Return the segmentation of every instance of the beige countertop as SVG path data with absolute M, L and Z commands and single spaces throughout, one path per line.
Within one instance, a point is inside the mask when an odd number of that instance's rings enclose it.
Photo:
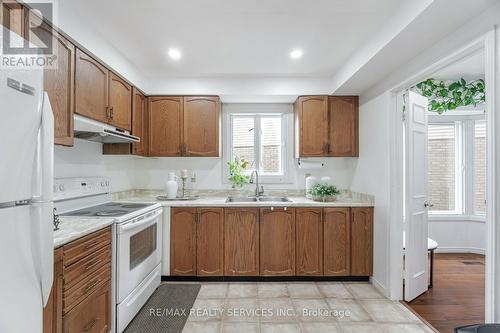
M 72 217 L 61 216 L 60 221 L 59 230 L 54 231 L 54 248 L 60 247 L 65 244 L 82 237 L 111 225 L 114 223 L 114 219 L 110 218 Z
M 272 207 L 270 206 L 277 207 L 373 207 L 374 205 L 373 201 L 368 198 L 340 198 L 336 201 L 332 202 L 318 202 L 308 199 L 304 196 L 301 197 L 287 196 L 290 202 L 226 202 L 226 197 L 202 197 L 192 200 L 185 200 L 163 201 L 156 199 L 157 195 L 144 194 L 127 197 L 123 196 L 118 199 L 122 201 L 153 202 L 157 202 L 166 207 Z

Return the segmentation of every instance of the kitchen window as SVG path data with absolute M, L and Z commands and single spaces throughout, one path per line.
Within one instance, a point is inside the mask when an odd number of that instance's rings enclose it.
M 282 105 L 234 105 L 225 107 L 225 118 L 226 140 L 224 157 L 226 166 L 226 162 L 237 157 L 245 159 L 249 162 L 247 170 L 249 175 L 254 170 L 259 171 L 259 180 L 263 183 L 284 183 L 289 182 L 289 176 L 288 167 L 291 163 L 290 159 L 291 153 L 288 147 L 291 128 L 290 121 L 293 121 L 291 109 L 281 106 Z M 227 167 L 224 167 L 224 181 L 228 178 Z

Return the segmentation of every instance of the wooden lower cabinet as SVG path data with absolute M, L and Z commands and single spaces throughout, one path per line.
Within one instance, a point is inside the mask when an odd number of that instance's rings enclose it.
M 196 232 L 197 210 L 196 208 L 172 208 L 171 213 L 171 223 L 170 264 L 171 275 L 190 276 L 195 276 L 197 272 L 196 265 Z
M 323 276 L 323 233 L 322 208 L 296 208 L 296 276 Z
M 63 252 L 62 248 L 59 248 L 54 251 L 54 272 L 52 289 L 46 306 L 43 311 L 43 333 L 62 333 L 62 304 L 63 272 Z
M 346 277 L 353 276 L 369 277 L 373 271 L 373 207 L 334 207 L 287 208 L 283 207 L 265 208 L 232 207 L 228 208 L 196 208 L 171 208 L 171 258 L 170 273 L 174 276 L 308 276 Z
M 223 263 L 223 247 L 224 243 L 223 222 L 223 208 L 201 208 L 198 212 L 196 231 L 196 252 L 197 274 L 199 276 L 222 276 L 224 268 Z
M 324 237 L 323 247 L 324 255 L 324 276 L 350 276 L 350 243 L 351 239 L 350 228 L 350 208 L 323 208 L 324 229 L 323 227 Z
M 373 272 L 373 207 L 363 207 L 361 208 L 351 208 L 351 275 L 354 276 L 371 276 Z
M 111 284 L 107 283 L 94 292 L 92 296 L 87 298 L 70 312 L 64 316 L 63 323 L 64 333 L 85 332 L 106 333 L 110 331 L 111 327 Z
M 111 288 L 111 261 L 112 257 L 111 228 L 109 227 L 59 247 L 54 252 L 54 281 L 47 305 L 43 311 L 43 333 L 71 333 L 75 332 L 108 333 L 111 329 L 111 313 L 112 309 Z
M 260 276 L 291 276 L 295 275 L 295 209 L 291 208 L 264 208 L 260 210 Z
M 259 276 L 259 208 L 226 208 L 224 212 L 224 275 L 229 276 Z

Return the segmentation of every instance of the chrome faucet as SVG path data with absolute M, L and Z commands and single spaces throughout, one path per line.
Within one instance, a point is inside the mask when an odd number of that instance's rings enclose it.
M 256 170 L 254 170 L 251 174 L 249 183 L 252 184 L 254 183 L 254 174 L 255 176 L 255 182 L 256 186 L 255 191 L 255 197 L 259 197 L 263 195 L 264 194 L 264 190 L 263 186 L 260 186 L 259 188 L 259 180 L 258 171 Z

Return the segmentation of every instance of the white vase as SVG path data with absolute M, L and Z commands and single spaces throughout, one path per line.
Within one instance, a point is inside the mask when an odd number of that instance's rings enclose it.
M 175 199 L 177 197 L 178 185 L 177 181 L 176 180 L 177 177 L 176 177 L 175 173 L 171 172 L 170 174 L 169 172 L 168 180 L 166 183 L 166 190 L 167 198 L 171 199 Z

